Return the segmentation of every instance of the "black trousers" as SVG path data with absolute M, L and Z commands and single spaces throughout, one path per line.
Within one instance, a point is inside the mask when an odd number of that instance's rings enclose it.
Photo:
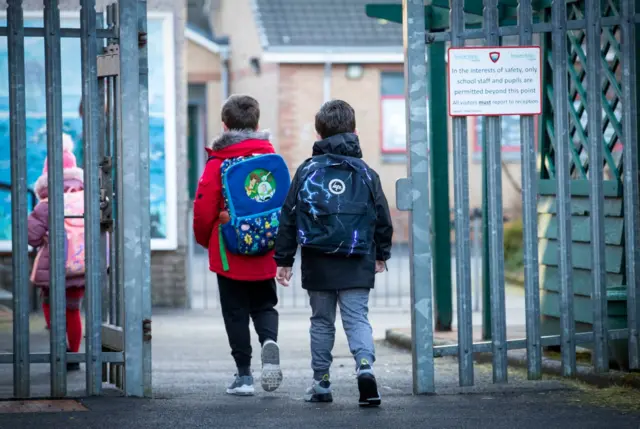
M 251 318 L 261 345 L 267 340 L 277 341 L 279 316 L 275 307 L 278 301 L 275 279 L 260 281 L 240 281 L 217 275 L 220 294 L 220 301 L 223 317 L 232 355 L 239 369 L 245 369 L 250 367 L 252 354 L 249 323 Z

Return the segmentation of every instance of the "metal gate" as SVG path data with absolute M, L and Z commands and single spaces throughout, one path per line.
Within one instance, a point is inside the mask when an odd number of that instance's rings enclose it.
M 61 28 L 58 0 L 44 1 L 44 28 L 25 27 L 22 0 L 8 0 L 7 27 L 0 29 L 0 36 L 8 38 L 10 114 L 13 290 L 13 354 L 0 354 L 0 364 L 13 364 L 14 398 L 31 397 L 30 366 L 36 363 L 50 363 L 50 397 L 67 396 L 66 362 L 86 362 L 86 395 L 100 395 L 104 381 L 114 384 L 130 396 L 151 396 L 151 337 L 149 184 L 148 89 L 146 35 L 146 0 L 122 0 L 107 7 L 106 13 L 96 13 L 96 0 L 80 0 L 80 28 Z M 65 310 L 65 249 L 62 152 L 62 114 L 61 37 L 80 38 L 81 44 L 85 200 L 84 205 L 86 280 L 86 348 L 84 353 L 67 353 Z M 28 211 L 25 73 L 25 37 L 44 37 L 46 80 L 46 128 L 49 201 L 50 298 L 51 314 L 50 353 L 31 353 L 29 341 L 30 281 L 30 251 L 27 241 L 27 221 Z
M 562 351 L 562 373 L 569 377 L 576 373 L 576 344 L 593 343 L 595 371 L 609 370 L 609 341 L 628 340 L 629 368 L 640 370 L 640 275 L 636 268 L 640 262 L 638 184 L 636 49 L 637 0 L 431 0 L 403 0 L 402 11 L 405 57 L 408 163 L 409 177 L 397 182 L 398 207 L 411 212 L 411 276 L 414 391 L 418 393 L 434 393 L 434 357 L 457 356 L 459 360 L 459 381 L 461 386 L 474 385 L 473 353 L 491 351 L 493 358 L 493 382 L 507 382 L 507 351 L 526 348 L 529 379 L 541 378 L 542 347 L 560 346 Z M 543 118 L 552 111 L 554 116 L 541 126 L 553 145 L 544 157 L 552 157 L 556 190 L 554 201 L 557 223 L 557 264 L 559 268 L 560 335 L 542 336 L 540 326 L 538 223 L 538 175 L 533 116 L 520 116 L 523 207 L 526 319 L 526 338 L 507 341 L 506 333 L 501 174 L 500 116 L 484 117 L 487 131 L 488 247 L 492 336 L 489 342 L 474 343 L 472 337 L 471 248 L 470 243 L 467 128 L 467 117 L 453 117 L 456 272 L 458 320 L 458 345 L 433 347 L 431 219 L 429 208 L 429 167 L 426 141 L 431 138 L 425 102 L 446 104 L 447 99 L 433 99 L 426 73 L 446 73 L 425 62 L 425 52 L 442 52 L 442 44 L 448 42 L 452 48 L 464 47 L 467 40 L 482 39 L 487 47 L 499 47 L 502 36 L 519 36 L 520 46 L 532 46 L 534 33 L 550 35 L 551 46 L 545 46 L 542 61 L 551 67 L 553 84 L 544 92 Z M 626 329 L 609 329 L 607 317 L 607 280 L 605 236 L 605 210 L 610 201 L 605 201 L 603 172 L 610 141 L 603 139 L 603 116 L 610 122 L 610 106 L 604 105 L 603 80 L 611 80 L 611 70 L 603 66 L 602 39 L 608 46 L 613 43 L 619 47 L 620 81 L 616 104 L 621 104 L 621 115 L 616 132 L 623 144 L 623 155 L 618 167 L 622 171 L 617 184 L 624 202 L 624 278 L 627 302 Z M 593 327 L 591 332 L 575 332 L 574 298 L 571 215 L 577 210 L 572 194 L 575 188 L 570 166 L 578 167 L 586 172 L 590 202 L 587 210 L 590 239 Z M 569 136 L 576 133 L 577 125 L 569 126 L 576 91 L 581 91 L 588 121 L 584 134 L 584 146 L 577 152 Z M 585 36 L 579 55 L 589 92 L 569 79 L 570 73 L 575 73 L 575 54 L 569 55 L 568 43 L 574 30 L 581 30 Z M 399 7 L 394 12 L 399 21 Z M 588 164 L 580 160 L 588 156 Z

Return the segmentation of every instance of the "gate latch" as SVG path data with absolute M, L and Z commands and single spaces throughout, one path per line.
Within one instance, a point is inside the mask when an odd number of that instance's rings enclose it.
M 143 337 L 143 341 L 148 342 L 149 340 L 150 342 L 152 337 L 151 332 L 151 321 L 150 319 L 146 319 L 142 321 Z
M 110 76 L 118 76 L 120 71 L 119 50 L 119 44 L 109 44 L 104 50 L 104 54 L 97 57 L 97 73 L 99 78 L 102 78 Z
M 100 207 L 101 211 L 100 222 L 102 231 L 112 231 L 113 225 L 113 211 L 112 196 L 113 194 L 111 177 L 112 163 L 111 157 L 104 157 L 100 164 L 101 170 L 101 174 L 100 179 L 101 183 L 100 196 Z

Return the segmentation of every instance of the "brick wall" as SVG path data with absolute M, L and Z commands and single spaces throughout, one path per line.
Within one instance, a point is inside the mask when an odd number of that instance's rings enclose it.
M 278 85 L 279 120 L 278 133 L 279 149 L 293 173 L 304 160 L 311 156 L 312 146 L 316 138 L 314 119 L 315 115 L 323 101 L 323 65 L 280 65 L 280 77 Z

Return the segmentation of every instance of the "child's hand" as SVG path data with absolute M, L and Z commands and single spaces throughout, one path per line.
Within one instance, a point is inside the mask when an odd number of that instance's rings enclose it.
M 288 287 L 289 285 L 289 281 L 291 280 L 292 276 L 292 268 L 290 267 L 278 267 L 276 278 L 277 281 L 283 286 Z
M 382 273 L 385 271 L 386 267 L 386 265 L 384 261 L 381 261 L 377 260 L 375 266 L 375 272 L 378 273 Z
M 219 219 L 221 224 L 225 224 L 229 222 L 230 221 L 230 217 L 229 212 L 225 210 L 220 212 Z

